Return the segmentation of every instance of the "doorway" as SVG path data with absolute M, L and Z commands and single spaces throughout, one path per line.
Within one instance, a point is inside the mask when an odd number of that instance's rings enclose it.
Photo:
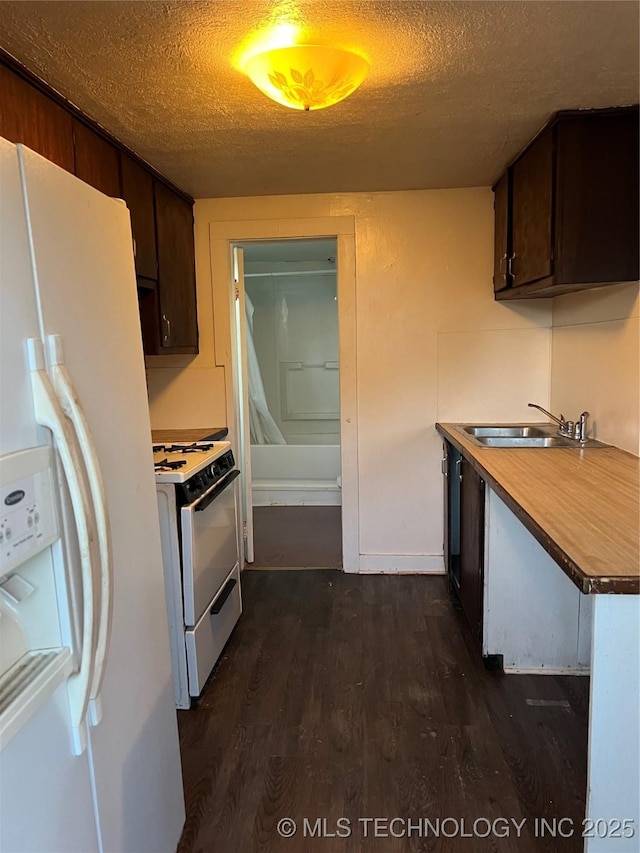
M 340 389 L 336 237 L 310 240 L 282 240 L 240 243 L 235 246 L 236 312 L 239 376 L 241 385 L 239 421 L 244 455 L 245 486 L 246 556 L 251 568 L 342 568 Z
M 340 413 L 342 552 L 343 571 L 354 574 L 360 570 L 359 469 L 357 371 L 356 248 L 354 216 L 340 214 L 291 218 L 291 209 L 284 205 L 288 218 L 209 221 L 211 290 L 214 325 L 214 363 L 225 370 L 227 389 L 225 396 L 226 414 L 229 435 L 244 475 L 249 474 L 244 463 L 245 454 L 250 461 L 250 443 L 247 436 L 246 446 L 240 431 L 240 372 L 236 294 L 245 292 L 234 280 L 234 247 L 253 242 L 267 242 L 335 238 L 337 242 L 336 266 L 338 298 Z M 238 510 L 243 523 L 239 527 L 239 536 L 242 540 L 244 522 L 252 529 L 241 505 Z M 240 540 L 240 554 L 245 553 Z

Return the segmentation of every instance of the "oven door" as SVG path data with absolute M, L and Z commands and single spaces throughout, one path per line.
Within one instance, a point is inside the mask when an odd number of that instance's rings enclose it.
M 185 626 L 195 626 L 238 560 L 236 480 L 240 472 L 236 469 L 197 500 L 181 509 L 182 559 L 184 618 Z

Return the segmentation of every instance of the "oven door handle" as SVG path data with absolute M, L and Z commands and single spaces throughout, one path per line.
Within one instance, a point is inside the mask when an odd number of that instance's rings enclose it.
M 233 469 L 223 481 L 217 484 L 209 491 L 197 502 L 194 508 L 196 512 L 205 510 L 236 478 L 240 476 L 240 471 L 237 469 Z
M 223 589 L 218 597 L 215 601 L 210 610 L 210 615 L 217 615 L 221 610 L 237 583 L 236 578 L 231 578 L 226 583 Z

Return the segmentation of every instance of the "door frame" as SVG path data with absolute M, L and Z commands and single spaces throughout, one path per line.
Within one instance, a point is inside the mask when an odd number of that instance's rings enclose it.
M 210 222 L 209 226 L 214 332 L 216 363 L 225 367 L 226 409 L 230 438 L 235 447 L 239 447 L 239 425 L 237 421 L 236 407 L 239 391 L 233 356 L 235 344 L 235 290 L 232 246 L 252 242 L 274 242 L 282 240 L 335 238 L 337 247 L 336 279 L 338 299 L 340 418 L 343 571 L 359 572 L 359 498 L 357 419 L 355 229 L 354 216 L 331 216 L 314 218 Z

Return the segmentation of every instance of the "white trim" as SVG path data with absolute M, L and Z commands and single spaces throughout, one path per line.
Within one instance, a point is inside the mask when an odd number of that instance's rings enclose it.
M 262 486 L 256 486 L 255 481 L 252 490 L 253 507 L 276 506 L 340 506 L 342 502 L 340 490 L 336 488 L 298 489 L 286 487 L 270 488 Z
M 564 675 L 587 676 L 591 675 L 588 667 L 577 668 L 573 667 L 546 667 L 542 666 L 536 667 L 529 667 L 511 666 L 506 665 L 502 668 L 505 673 L 516 674 L 549 675 Z
M 244 378 L 243 384 L 233 381 L 234 410 L 240 426 L 239 433 L 238 454 L 243 475 L 240 481 L 240 503 L 241 509 L 239 529 L 241 533 L 239 547 L 239 557 L 242 571 L 246 563 L 253 563 L 254 559 L 252 485 L 252 462 L 250 441 L 248 367 L 246 317 L 246 294 L 244 282 L 244 251 L 240 246 L 232 245 L 233 269 L 230 283 L 231 291 L 230 296 L 232 335 L 234 343 L 232 363 L 234 374 L 240 373 Z M 243 424 L 240 415 L 243 410 L 247 414 Z
M 444 561 L 443 555 L 370 555 L 360 554 L 360 573 L 406 574 L 424 574 L 441 575 L 445 574 Z
M 337 277 L 340 365 L 340 393 L 343 567 L 345 572 L 356 572 L 360 571 L 357 418 L 355 232 L 355 218 L 351 216 L 330 216 L 324 217 L 295 219 L 209 222 L 214 324 L 215 360 L 217 365 L 225 367 L 227 423 L 233 447 L 239 447 L 234 402 L 230 295 L 229 291 L 231 244 L 253 241 L 267 241 L 332 237 L 337 239 Z

